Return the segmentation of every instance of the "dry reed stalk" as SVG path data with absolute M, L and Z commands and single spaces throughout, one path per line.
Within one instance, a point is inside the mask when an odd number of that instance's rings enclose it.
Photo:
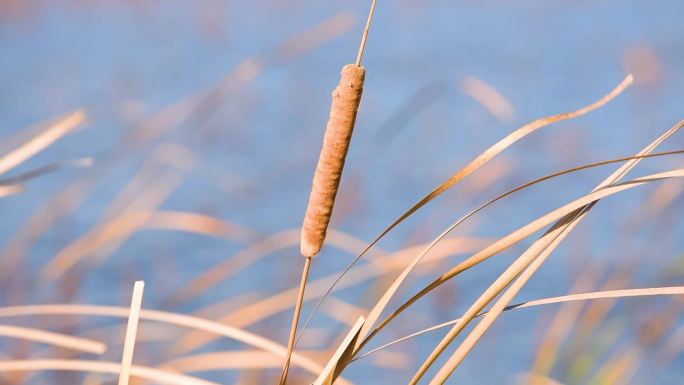
M 102 354 L 106 351 L 107 347 L 104 343 L 90 339 L 75 337 L 68 335 L 46 331 L 38 329 L 6 325 L 0 325 L 0 336 L 4 336 L 37 342 L 74 350 L 96 354 Z
M 554 304 L 562 304 L 575 303 L 589 301 L 655 296 L 684 296 L 684 286 L 675 286 L 673 287 L 661 287 L 634 289 L 625 289 L 572 294 L 529 301 L 508 306 L 502 311 L 506 312 L 521 309 Z M 423 329 L 392 341 L 382 345 L 354 358 L 351 362 L 358 360 L 380 351 L 396 344 L 421 335 L 450 326 L 454 325 L 462 320 L 459 318 Z M 476 316 L 478 318 L 482 317 L 488 313 L 483 311 Z
M 430 356 L 423 364 L 412 380 L 413 385 L 423 375 L 425 371 L 472 319 L 474 315 L 490 302 L 512 282 L 510 286 L 495 303 L 488 314 L 482 319 L 465 339 L 433 378 L 431 384 L 442 384 L 460 364 L 468 353 L 521 288 L 544 262 L 561 241 L 567 236 L 597 202 L 600 197 L 569 213 L 562 218 L 518 258 L 478 299 L 468 310 L 464 316 L 462 322 L 454 326 L 433 351 Z M 638 181 L 655 181 L 660 180 L 659 176 L 678 174 L 678 170 L 652 175 L 656 178 L 639 178 L 620 184 L 615 184 L 639 163 L 641 159 L 635 159 L 622 166 L 596 187 L 590 195 L 632 184 Z M 671 128 L 642 150 L 638 155 L 648 154 L 682 127 L 683 121 Z
M 172 230 L 184 232 L 200 234 L 228 240 L 239 243 L 248 243 L 258 238 L 259 234 L 255 231 L 231 221 L 213 216 L 194 212 L 176 211 L 166 211 L 154 211 L 150 217 L 144 225 L 144 229 L 157 229 Z
M 436 238 L 405 268 L 403 272 L 387 290 L 384 296 L 376 303 L 386 305 L 392 295 L 410 272 L 427 254 L 439 242 L 450 232 L 463 222 L 487 207 L 515 193 L 539 183 L 567 174 L 599 166 L 615 163 L 669 155 L 682 154 L 684 150 L 676 150 L 664 152 L 612 159 L 576 167 L 557 172 L 532 180 L 506 192 L 490 200 L 471 211 L 452 224 Z M 478 256 L 479 252 L 457 266 L 412 297 L 386 318 L 379 323 L 371 333 L 361 341 L 357 348 L 360 349 L 364 346 L 381 330 L 390 322 L 419 299 L 447 280 L 482 261 Z M 367 317 L 372 321 L 383 310 L 379 308 Z
M 39 274 L 40 278 L 46 283 L 55 281 L 76 265 L 82 259 L 89 257 L 93 265 L 100 265 L 110 256 L 151 217 L 155 209 L 162 204 L 181 183 L 185 176 L 181 172 L 174 170 L 168 170 L 157 177 L 147 188 L 140 192 L 119 216 L 105 220 L 99 225 L 94 227 L 87 233 L 60 250 L 48 263 L 44 265 Z M 124 221 L 131 218 L 129 214 L 137 209 L 142 209 L 142 214 L 134 217 L 135 221 Z
M 274 341 L 251 332 L 225 324 L 201 318 L 177 313 L 143 309 L 140 313 L 140 320 L 159 322 L 208 332 L 236 340 L 250 346 L 267 351 L 274 355 L 284 358 L 287 352 L 286 347 Z M 99 316 L 123 318 L 128 318 L 131 308 L 106 306 L 67 304 L 52 304 L 50 305 L 33 305 L 9 307 L 0 307 L 0 318 L 25 316 L 70 315 Z M 323 366 L 305 356 L 295 353 L 292 356 L 292 362 L 312 374 L 317 375 L 323 370 Z M 342 378 L 337 378 L 341 385 L 349 385 L 350 383 Z M 120 364 L 118 364 L 115 373 L 119 373 Z M 131 372 L 135 377 L 135 369 Z
M 428 107 L 432 105 L 445 95 L 446 91 L 450 89 L 450 84 L 443 80 L 436 80 L 427 83 L 416 90 L 403 102 L 394 111 L 377 130 L 362 157 L 363 161 L 361 164 L 365 165 L 369 162 L 375 161 L 379 158 L 377 148 L 381 147 L 386 150 L 400 133 L 404 130 L 408 123 Z
M 77 158 L 63 161 L 54 162 L 46 165 L 31 169 L 20 174 L 5 178 L 0 179 L 0 187 L 7 186 L 14 186 L 23 187 L 23 184 L 31 180 L 44 175 L 52 173 L 65 168 L 72 168 L 89 167 L 94 164 L 94 159 L 90 158 Z
M 281 358 L 263 350 L 242 350 L 232 351 L 233 350 L 195 354 L 178 358 L 166 362 L 159 367 L 182 373 L 222 370 L 230 370 L 243 369 L 241 370 L 279 368 L 283 365 Z M 325 352 L 320 351 L 315 352 L 305 352 L 309 356 L 319 356 Z
M 520 384 L 524 384 L 531 385 L 529 384 L 548 385 L 566 385 L 552 378 L 547 375 L 539 374 L 528 372 L 529 373 L 524 373 L 517 376 L 520 379 L 516 383 Z
M 222 281 L 234 275 L 259 260 L 273 253 L 292 247 L 299 246 L 301 229 L 297 228 L 280 232 L 266 237 L 250 244 L 246 248 L 210 267 L 203 273 L 178 289 L 171 297 L 170 302 L 180 302 L 193 299 L 210 289 Z M 354 255 L 367 244 L 363 241 L 339 230 L 329 229 L 327 240 L 331 246 Z
M 638 230 L 638 224 L 656 217 L 671 204 L 676 197 L 681 194 L 684 183 L 681 181 L 672 181 L 676 183 L 664 183 L 656 188 L 650 196 L 638 210 L 626 222 L 625 228 L 632 234 L 636 234 Z M 598 327 L 608 314 L 615 304 L 615 301 L 601 301 L 601 303 L 593 303 L 589 305 L 584 313 L 576 323 L 582 334 L 588 334 L 594 329 Z M 624 257 L 620 267 L 604 283 L 602 288 L 606 290 L 620 286 L 629 281 L 637 273 L 636 264 L 640 261 L 638 252 Z M 660 320 L 667 318 L 661 315 Z M 583 275 L 588 274 L 585 271 Z
M 77 371 L 116 374 L 120 371 L 121 363 L 102 361 L 80 360 L 44 359 L 38 359 L 32 360 L 14 360 L 0 361 L 0 372 L 15 372 L 38 371 L 52 370 L 59 371 Z M 148 367 L 135 365 L 131 367 L 131 375 L 139 378 L 148 380 L 156 383 L 168 385 L 219 385 L 218 383 L 212 382 L 189 376 L 170 372 Z
M 291 308 L 298 292 L 298 286 L 291 288 L 250 304 L 219 318 L 219 322 L 239 327 L 245 327 Z M 408 248 L 387 256 L 382 256 L 371 260 L 372 263 L 368 263 L 351 270 L 339 288 L 350 287 L 403 268 L 408 261 L 426 245 L 420 245 L 415 247 Z M 463 253 L 470 253 L 481 248 L 489 240 L 485 239 L 455 237 L 446 239 L 431 253 L 430 260 L 437 261 Z M 189 334 L 181 338 L 176 346 L 170 350 L 177 354 L 196 349 L 212 341 L 216 337 L 192 330 Z M 339 274 L 335 273 L 328 276 L 320 278 L 307 285 L 308 289 L 303 301 L 308 301 L 321 298 Z M 298 338 L 302 335 L 300 331 Z
M 582 325 L 578 327 L 584 335 L 598 323 L 616 301 L 601 301 L 590 303 L 582 316 L 583 303 L 568 303 L 559 310 L 551 323 L 550 327 L 537 352 L 530 370 L 531 373 L 545 375 L 551 371 L 555 362 L 559 345 L 573 329 L 572 325 Z M 625 231 L 631 234 L 635 234 L 637 230 L 637 225 L 659 215 L 681 191 L 684 184 L 679 181 L 673 181 L 657 186 L 644 203 L 626 222 Z M 624 271 L 637 262 L 638 254 L 630 254 L 623 262 L 621 267 L 603 286 L 604 291 L 611 286 L 618 287 L 628 280 Z M 595 266 L 587 266 L 578 279 L 576 285 L 595 275 Z M 530 385 L 540 385 L 531 381 Z M 588 320 L 591 319 L 591 324 L 587 326 Z
M 206 115 L 208 109 L 215 105 L 228 96 L 237 95 L 239 91 L 249 84 L 266 70 L 315 49 L 328 42 L 348 32 L 355 23 L 354 18 L 347 12 L 341 12 L 312 26 L 306 30 L 289 37 L 278 45 L 259 55 L 252 56 L 245 59 L 228 73 L 214 86 L 193 93 L 166 107 L 137 127 L 132 134 L 133 141 L 138 143 L 151 141 L 165 134 L 171 129 L 201 115 Z
M 589 379 L 586 383 L 592 385 L 601 385 L 606 384 L 617 385 L 630 383 L 629 379 L 635 372 L 638 365 L 643 358 L 638 346 L 630 346 L 622 348 L 611 357 L 597 372 L 593 377 Z
M 583 308 L 583 302 L 576 302 L 563 305 L 556 313 L 550 322 L 546 332 L 534 354 L 534 358 L 530 367 L 529 372 L 539 377 L 549 376 L 558 358 L 558 354 L 560 345 L 572 331 L 573 327 Z M 597 269 L 595 268 L 580 275 L 573 285 L 573 288 L 569 291 L 574 292 L 595 287 L 598 280 L 598 276 Z M 537 377 L 533 377 L 528 381 L 528 385 L 544 385 L 543 381 L 535 381 Z
M 543 262 L 562 239 L 563 232 L 575 222 L 575 218 L 580 217 L 586 208 L 591 206 L 598 200 L 635 187 L 666 179 L 684 177 L 684 168 L 650 175 L 619 184 L 608 184 L 529 223 L 471 257 L 479 263 L 513 244 L 518 242 L 547 225 L 557 220 L 561 223 L 556 225 L 546 233 L 551 239 L 547 243 L 537 242 L 524 253 L 503 273 L 495 281 L 466 312 L 459 323 L 454 326 L 427 358 L 410 381 L 410 385 L 415 385 L 446 348 L 467 325 L 490 302 L 512 281 L 519 275 L 519 277 L 471 333 L 433 379 L 431 384 L 442 384 L 470 350 L 485 331 L 508 304 L 515 294 Z M 380 303 L 386 302 L 387 298 L 384 295 Z M 375 309 L 370 314 L 376 314 Z M 635 165 L 631 163 L 626 166 Z
M 346 363 L 353 353 L 353 347 L 358 339 L 360 330 L 363 325 L 365 320 L 363 316 L 361 316 L 352 327 L 338 347 L 313 385 L 332 385 L 332 384 L 339 373 L 340 368 L 337 366 L 341 363 Z
M 24 162 L 46 148 L 84 122 L 86 118 L 84 110 L 77 110 L 51 124 L 42 132 L 38 134 L 17 148 L 0 158 L 0 174 L 3 174 Z
M 461 91 L 473 99 L 480 104 L 497 119 L 502 122 L 506 122 L 510 121 L 514 118 L 515 110 L 511 103 L 496 89 L 482 80 L 474 76 L 467 76 L 458 82 Z
M 360 66 L 377 0 L 372 0 L 371 5 L 355 63 L 344 66 L 341 71 L 341 79 L 332 94 L 332 101 L 322 147 L 312 184 L 309 200 L 302 227 L 301 234 L 300 250 L 305 259 L 302 275 L 288 340 L 288 354 L 284 364 L 279 383 L 283 385 L 287 383 L 290 356 L 294 348 L 298 324 L 312 258 L 319 252 L 323 244 L 332 212 L 354 127 L 363 89 L 365 77 L 365 68 Z
M 62 218 L 73 212 L 91 193 L 101 177 L 101 173 L 92 172 L 69 185 L 56 194 L 41 207 L 37 209 L 6 243 L 1 252 L 2 260 L 0 260 L 0 280 L 6 279 L 23 260 L 35 242 L 55 225 Z M 115 213 L 111 208 L 127 204 L 123 198 L 128 195 L 134 185 L 141 185 L 143 177 L 134 178 L 124 189 L 114 201 L 107 210 L 105 216 Z M 168 159 L 167 149 L 171 146 L 161 145 L 149 158 L 145 163 L 138 174 L 139 175 L 156 164 L 157 157 Z M 98 157 L 98 163 L 100 170 L 109 162 Z M 179 151 L 173 151 L 174 155 L 180 155 Z M 148 178 L 145 182 L 149 182 Z
M 139 323 L 137 332 L 136 343 L 147 342 L 159 342 L 173 340 L 183 329 L 174 325 L 165 325 L 145 323 Z M 111 346 L 116 342 L 122 343 L 125 339 L 125 330 L 121 329 L 120 325 L 108 325 L 88 330 L 88 332 L 83 335 L 91 338 L 108 339 L 112 341 Z
M 0 197 L 4 197 L 20 193 L 24 191 L 25 190 L 25 186 L 21 184 L 16 184 L 14 185 L 10 185 L 0 186 Z
M 136 281 L 134 287 L 126 331 L 119 375 L 118 385 L 128 385 L 129 381 L 134 350 L 142 302 L 144 287 L 144 281 Z
M 199 103 L 198 99 L 206 97 L 211 93 L 224 94 L 223 88 L 229 87 L 232 91 L 238 91 L 232 87 L 237 81 L 242 87 L 246 85 L 265 69 L 275 66 L 286 60 L 314 49 L 327 42 L 349 31 L 355 22 L 349 13 L 343 12 L 331 17 L 294 36 L 260 56 L 252 57 L 244 62 L 256 61 L 261 63 L 255 73 L 251 70 L 247 76 L 241 66 L 231 72 L 215 87 L 186 97 L 158 112 L 133 129 L 129 137 L 113 149 L 100 164 L 100 169 L 120 159 L 131 147 L 128 139 L 133 136 L 136 146 L 155 140 L 197 113 Z M 59 220 L 77 207 L 92 191 L 101 174 L 93 172 L 69 185 L 54 196 L 40 209 L 35 212 L 5 245 L 1 253 L 2 259 L 0 266 L 0 280 L 7 278 L 28 252 L 32 244 Z M 266 62 L 261 58 L 269 58 Z

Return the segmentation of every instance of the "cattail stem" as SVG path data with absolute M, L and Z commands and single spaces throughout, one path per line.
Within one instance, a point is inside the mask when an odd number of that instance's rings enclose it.
M 286 383 L 291 357 L 294 347 L 297 328 L 305 291 L 307 280 L 312 258 L 310 257 L 306 257 L 299 288 L 298 295 L 295 306 L 293 319 L 289 336 L 287 350 L 286 360 L 284 365 L 282 371 L 279 383 L 280 385 L 284 385 Z
M 365 26 L 362 37 L 359 49 L 357 56 L 356 63 L 355 63 L 357 67 L 360 66 L 362 57 L 364 52 L 367 38 L 371 23 L 373 17 L 376 4 L 376 0 L 372 0 L 371 6 Z

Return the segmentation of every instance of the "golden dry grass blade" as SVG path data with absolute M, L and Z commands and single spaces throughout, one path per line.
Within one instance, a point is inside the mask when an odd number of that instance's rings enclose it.
M 539 183 L 560 176 L 594 167 L 632 160 L 679 154 L 684 153 L 684 149 L 664 152 L 612 159 L 580 166 L 564 170 L 544 176 L 523 184 L 500 195 L 490 200 L 471 211 L 452 224 L 430 243 L 404 270 L 395 280 L 376 304 L 372 312 L 368 314 L 365 328 L 369 329 L 361 332 L 362 339 L 357 346 L 357 350 L 364 346 L 381 330 L 390 322 L 415 302 L 447 279 L 451 278 L 466 268 L 456 269 L 441 278 L 440 283 L 435 282 L 408 300 L 381 322 L 371 333 L 367 332 L 384 309 L 395 292 L 408 275 L 429 251 L 449 233 L 466 220 L 492 204 L 515 193 Z M 475 264 L 468 264 L 469 268 Z
M 219 322 L 241 327 L 245 327 L 291 308 L 298 291 L 298 287 L 293 287 L 289 289 L 248 305 L 219 318 Z M 394 254 L 371 259 L 369 263 L 352 270 L 340 287 L 350 287 L 396 270 L 402 269 L 405 265 L 424 245 L 408 248 Z M 487 240 L 473 238 L 456 237 L 447 239 L 431 253 L 430 260 L 437 261 L 461 253 L 467 253 L 479 249 Z M 182 338 L 170 349 L 173 354 L 181 354 L 198 348 L 213 340 L 214 336 L 199 332 L 192 331 Z M 322 297 L 339 274 L 335 273 L 318 279 L 309 283 L 307 292 L 304 299 L 305 302 Z
M 361 307 L 331 296 L 322 308 L 323 312 L 330 317 L 342 323 L 352 326 L 360 316 L 368 313 L 367 309 Z
M 482 80 L 474 76 L 468 76 L 460 80 L 458 84 L 462 92 L 466 94 L 485 108 L 490 113 L 501 122 L 506 122 L 511 121 L 514 117 L 514 109 L 511 103 L 496 89 Z
M 136 339 L 144 288 L 144 281 L 136 281 L 134 287 L 130 309 L 124 342 L 119 376 L 118 385 L 128 385 L 132 363 L 135 344 Z
M 161 142 L 142 163 L 117 194 L 110 202 L 100 217 L 100 222 L 103 222 L 123 213 L 129 211 L 141 211 L 143 206 L 138 199 L 139 195 L 149 187 L 151 181 L 168 169 L 173 170 L 177 170 L 182 173 L 192 171 L 194 167 L 198 162 L 198 157 L 188 148 L 176 143 Z
M 361 316 L 352 327 L 327 364 L 314 383 L 314 385 L 332 385 L 339 373 L 339 365 L 345 366 L 347 361 L 351 358 L 355 343 L 359 336 L 359 332 L 364 323 L 365 319 Z
M 672 287 L 661 287 L 634 289 L 625 289 L 572 294 L 535 300 L 507 306 L 503 311 L 505 312 L 513 310 L 535 307 L 554 304 L 575 302 L 608 299 L 622 299 L 636 297 L 661 296 L 684 295 L 684 286 L 674 286 Z M 392 341 L 369 351 L 357 357 L 353 361 L 360 359 L 396 344 L 418 336 L 456 324 L 460 319 L 453 320 L 429 327 Z M 477 315 L 478 318 L 484 316 L 488 312 L 484 312 Z
M 44 265 L 39 274 L 44 283 L 49 283 L 57 280 L 84 258 L 90 257 L 93 265 L 102 264 L 122 244 L 139 229 L 143 226 L 157 207 L 163 203 L 182 182 L 184 175 L 174 170 L 168 170 L 156 179 L 140 194 L 136 198 L 122 214 L 109 220 L 94 228 L 59 251 L 49 262 Z M 142 213 L 131 218 L 126 215 L 136 208 L 143 209 Z
M 350 31 L 355 22 L 353 15 L 348 12 L 341 12 L 316 24 L 260 55 L 249 58 L 232 70 L 221 82 L 210 89 L 194 93 L 163 109 L 134 128 L 129 136 L 115 146 L 107 155 L 105 161 L 101 161 L 101 168 L 105 164 L 110 165 L 119 160 L 131 149 L 131 138 L 135 145 L 149 143 L 198 114 L 206 103 L 215 100 L 215 95 L 233 94 L 247 85 L 265 69 L 276 66 L 316 48 L 325 43 Z M 100 175 L 93 173 L 71 184 L 50 199 L 41 209 L 37 210 L 5 245 L 1 253 L 0 270 L 0 280 L 7 278 L 18 264 L 25 256 L 35 240 L 51 228 L 58 220 L 72 211 L 91 193 Z
M 306 328 L 314 314 L 328 295 L 351 267 L 371 248 L 388 233 L 407 218 L 431 201 L 481 167 L 497 155 L 525 136 L 548 125 L 561 121 L 575 118 L 581 116 L 601 107 L 615 98 L 633 83 L 633 75 L 628 75 L 620 84 L 600 99 L 593 103 L 577 110 L 538 119 L 517 129 L 490 147 L 445 181 L 414 205 L 380 233 L 346 268 L 319 302 L 305 322 L 302 331 Z
M 154 323 L 139 323 L 136 340 L 136 344 L 148 342 L 167 342 L 177 337 L 184 329 L 175 325 Z M 84 335 L 90 338 L 105 339 L 110 340 L 110 349 L 116 345 L 122 344 L 125 339 L 125 330 L 122 330 L 121 325 L 114 324 L 88 330 Z
M 158 229 L 179 231 L 191 233 L 202 234 L 235 242 L 242 243 L 247 243 L 255 240 L 260 235 L 255 231 L 225 219 L 199 213 L 179 211 L 157 211 L 152 213 L 143 226 L 144 229 Z
M 180 231 L 211 236 L 228 240 L 244 242 L 255 237 L 255 233 L 243 227 L 221 219 L 197 213 L 174 211 L 126 211 L 123 213 L 102 224 L 61 250 L 43 270 L 44 278 L 48 280 L 55 280 L 82 259 L 100 249 L 110 247 L 114 243 L 120 242 L 128 236 L 132 235 L 132 231 L 143 230 L 159 230 Z
M 518 383 L 519 384 L 551 385 L 564 385 L 564 384 L 548 376 L 534 373 L 525 373 L 518 376 L 520 379 Z
M 299 286 L 297 298 L 295 304 L 287 346 L 286 358 L 282 369 L 279 384 L 284 385 L 288 382 L 287 381 L 291 356 L 294 350 L 294 346 L 297 328 L 298 326 L 299 318 L 303 302 L 309 272 L 312 260 L 312 257 L 305 257 L 305 261 Z
M 527 281 L 544 262 L 556 247 L 581 220 L 599 199 L 597 199 L 578 209 L 574 212 L 570 212 L 559 221 L 529 248 L 488 288 L 468 310 L 460 323 L 454 326 L 435 349 L 417 372 L 412 381 L 419 379 L 425 371 L 472 319 L 480 311 L 500 293 L 516 276 L 520 275 L 506 292 L 500 298 L 460 345 L 438 372 L 431 381 L 431 385 L 444 383 L 462 361 L 468 353 Z M 631 185 L 640 178 L 618 185 L 614 184 L 641 161 L 636 158 L 622 166 L 597 186 L 590 195 L 621 186 Z M 684 121 L 681 121 L 643 149 L 638 155 L 648 154 L 677 131 L 684 125 Z M 673 175 L 677 173 L 676 169 L 672 172 L 660 173 Z M 657 178 L 650 181 L 660 180 Z
M 447 280 L 452 278 L 476 264 L 472 261 L 465 261 L 446 273 L 426 287 L 403 304 L 387 318 L 381 322 L 374 332 L 365 340 L 367 340 L 390 321 L 416 301 Z M 649 153 L 684 126 L 684 119 L 668 130 L 638 154 L 634 157 L 630 157 L 628 162 L 611 175 L 609 179 L 614 180 L 628 171 L 632 168 L 642 159 L 649 156 Z M 495 201 L 528 185 L 527 184 L 512 190 L 493 200 Z M 479 210 L 479 208 L 465 216 L 460 220 L 453 224 L 451 228 L 453 228 L 466 218 Z M 548 178 L 544 177 L 529 183 L 535 183 Z M 487 203 L 480 208 L 489 204 Z M 601 185 L 605 185 L 605 181 Z
M 208 89 L 200 90 L 169 106 L 148 120 L 133 133 L 133 141 L 138 142 L 146 142 L 151 141 L 163 135 L 172 127 L 176 127 L 186 122 L 191 118 L 205 116 L 209 110 L 226 97 L 236 95 L 246 86 L 268 69 L 319 47 L 325 43 L 349 32 L 356 22 L 354 16 L 348 12 L 340 12 L 290 37 L 276 46 L 261 54 L 248 57 L 235 67 L 216 85 Z
M 469 175 L 507 148 L 525 136 L 541 128 L 560 121 L 571 119 L 584 115 L 606 104 L 615 98 L 633 83 L 633 75 L 628 75 L 619 85 L 602 98 L 591 104 L 580 109 L 573 111 L 538 119 L 517 129 L 489 148 L 444 182 L 404 213 L 381 233 L 378 239 L 385 235 L 404 220 L 426 204 Z M 371 245 L 378 241 L 375 240 Z
M 534 353 L 534 357 L 530 366 L 529 372 L 542 377 L 550 375 L 555 363 L 559 357 L 560 347 L 562 343 L 573 330 L 575 322 L 582 312 L 583 306 L 583 302 L 570 302 L 560 307 L 549 323 L 546 331 Z M 594 288 L 599 278 L 601 269 L 593 268 L 585 271 L 578 277 L 569 292 L 581 292 Z M 527 385 L 542 385 L 544 382 L 535 382 L 532 378 Z
M 16 184 L 12 185 L 8 185 L 0 186 L 0 198 L 8 196 L 17 194 L 22 192 L 25 191 L 25 186 L 21 184 Z
M 245 330 L 217 322 L 187 315 L 161 311 L 143 309 L 140 313 L 140 320 L 167 323 L 192 329 L 196 329 L 230 338 L 256 348 L 261 349 L 284 359 L 286 352 L 286 347 L 274 341 Z M 67 304 L 53 304 L 51 305 L 32 305 L 0 308 L 0 318 L 26 316 L 69 315 L 102 316 L 106 317 L 127 318 L 129 314 L 130 308 L 103 306 Z M 304 356 L 294 353 L 292 357 L 292 363 L 303 368 L 316 376 L 323 370 L 323 366 Z M 340 384 L 350 384 L 346 380 L 340 379 Z M 116 363 L 117 368 L 115 373 L 119 373 L 120 364 Z M 134 369 L 131 373 L 136 376 Z
M 182 373 L 221 370 L 239 370 L 280 368 L 282 365 L 282 359 L 268 352 L 260 350 L 243 350 L 239 351 L 233 351 L 213 352 L 178 358 L 164 363 L 163 368 Z M 320 355 L 324 352 L 307 352 L 307 355 Z
M 630 218 L 626 220 L 623 231 L 625 239 L 635 239 L 631 236 L 639 231 L 640 225 L 664 214 L 663 211 L 667 209 L 684 190 L 684 181 L 674 180 L 658 185 L 652 192 L 634 212 L 630 214 Z M 599 327 L 618 301 L 600 301 L 591 303 L 581 315 L 578 314 L 576 322 L 581 335 L 587 335 L 594 329 Z M 621 261 L 620 266 L 612 272 L 602 285 L 602 290 L 607 290 L 622 286 L 627 282 L 640 270 L 636 265 L 643 261 L 640 253 L 628 253 Z M 670 314 L 679 312 L 676 307 L 671 307 L 668 311 L 660 314 L 657 328 L 649 328 L 649 339 L 657 339 L 661 329 L 666 327 L 670 319 L 676 316 Z M 580 273 L 580 276 L 590 275 L 593 270 L 588 265 L 585 271 Z M 534 373 L 551 369 L 543 368 L 534 368 Z M 538 360 L 544 362 L 549 360 L 539 357 Z
M 622 349 L 618 352 L 606 363 L 601 367 L 593 377 L 589 379 L 586 383 L 592 385 L 616 385 L 629 383 L 628 379 L 637 366 L 641 358 L 638 348 L 630 347 Z
M 26 172 L 11 177 L 5 178 L 0 180 L 0 186 L 9 185 L 19 185 L 35 178 L 67 168 L 72 168 L 88 167 L 92 166 L 94 162 L 94 158 L 76 158 L 78 159 L 73 159 L 51 163 L 47 165 L 32 169 Z
M 17 372 L 54 370 L 55 371 L 68 371 L 91 372 L 114 374 L 118 374 L 120 369 L 120 364 L 115 362 L 80 360 L 38 359 L 34 360 L 18 360 L 0 361 L 0 372 Z M 174 373 L 148 367 L 135 365 L 131 369 L 131 376 L 161 384 L 176 385 L 220 385 L 218 383 L 202 380 L 194 377 Z
M 12 151 L 0 158 L 0 174 L 3 174 L 24 162 L 43 150 L 84 122 L 86 118 L 84 110 L 77 110 L 51 124 L 43 131 Z
M 300 228 L 283 231 L 266 237 L 257 241 L 230 257 L 207 269 L 206 272 L 193 279 L 182 287 L 172 296 L 171 301 L 176 302 L 187 301 L 197 297 L 222 281 L 236 274 L 257 261 L 276 252 L 300 245 Z M 358 250 L 367 244 L 363 241 L 339 230 L 329 229 L 327 240 L 329 245 L 352 254 L 356 254 Z
M 107 347 L 104 343 L 90 339 L 71 336 L 63 334 L 46 331 L 38 329 L 6 325 L 0 325 L 0 336 L 15 338 L 32 341 L 84 352 L 98 354 L 102 354 L 106 351 Z

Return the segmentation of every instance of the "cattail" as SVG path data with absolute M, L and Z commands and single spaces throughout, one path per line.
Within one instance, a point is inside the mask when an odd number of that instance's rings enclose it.
M 313 257 L 319 252 L 323 244 L 332 212 L 346 157 L 353 131 L 362 93 L 365 74 L 365 67 L 349 64 L 342 68 L 340 82 L 332 93 L 332 102 L 322 147 L 315 173 L 307 209 L 303 223 L 301 235 L 301 254 L 306 257 Z
M 294 311 L 288 342 L 286 357 L 279 383 L 285 385 L 287 381 L 290 360 L 296 342 L 295 337 L 312 257 L 318 253 L 323 245 L 338 189 L 345 160 L 351 139 L 361 98 L 365 76 L 365 68 L 360 64 L 362 58 L 370 25 L 377 0 L 373 0 L 363 33 L 355 64 L 349 64 L 342 68 L 340 81 L 332 94 L 332 101 L 321 152 L 314 176 L 309 201 L 302 228 L 301 237 L 301 254 L 305 257 L 305 261 Z

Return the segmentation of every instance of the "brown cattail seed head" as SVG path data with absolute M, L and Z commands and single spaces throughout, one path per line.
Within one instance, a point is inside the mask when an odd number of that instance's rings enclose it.
M 314 177 L 310 196 L 301 234 L 301 254 L 306 257 L 312 257 L 319 252 L 323 244 L 341 177 L 346 156 L 351 139 L 362 92 L 365 75 L 364 67 L 350 64 L 343 67 L 339 84 L 332 93 L 332 102 L 322 147 Z

